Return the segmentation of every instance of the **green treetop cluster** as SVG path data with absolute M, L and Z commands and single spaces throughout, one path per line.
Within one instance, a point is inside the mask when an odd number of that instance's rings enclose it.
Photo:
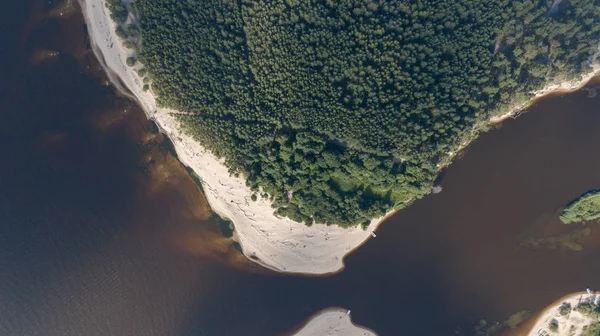
M 512 105 L 528 100 L 532 92 L 553 79 L 570 79 L 590 70 L 589 61 L 596 51 L 600 35 L 600 0 L 568 0 L 553 6 L 553 0 L 383 0 L 379 1 L 253 0 L 137 0 L 134 5 L 141 16 L 140 28 L 143 49 L 138 59 L 147 66 L 159 104 L 195 114 L 180 117 L 185 128 L 215 154 L 224 158 L 233 173 L 243 173 L 252 189 L 271 199 L 278 214 L 298 221 L 345 225 L 363 224 L 393 208 L 399 208 L 430 192 L 438 168 L 461 143 L 470 140 L 492 114 L 504 112 Z
M 597 190 L 586 193 L 565 207 L 560 217 L 561 221 L 566 224 L 596 220 L 600 218 L 600 191 Z

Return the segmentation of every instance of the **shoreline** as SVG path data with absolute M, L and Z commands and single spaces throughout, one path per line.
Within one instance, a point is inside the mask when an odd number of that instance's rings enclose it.
M 106 5 L 106 0 L 79 0 L 87 27 L 93 51 L 114 86 L 123 94 L 138 102 L 145 114 L 173 144 L 179 161 L 198 175 L 212 211 L 234 223 L 233 239 L 239 243 L 245 256 L 250 260 L 266 268 L 277 272 L 311 276 L 326 276 L 342 271 L 344 267 L 344 258 L 367 241 L 382 222 L 398 210 L 392 210 L 382 217 L 372 220 L 365 231 L 359 226 L 347 229 L 334 225 L 315 224 L 309 227 L 289 219 L 276 217 L 269 201 L 260 198 L 256 201 L 251 200 L 252 191 L 245 185 L 245 179 L 231 176 L 223 161 L 217 158 L 192 137 L 185 133 L 175 116 L 179 111 L 157 107 L 155 98 L 151 91 L 143 91 L 143 80 L 135 71 L 141 67 L 139 63 L 132 67 L 126 65 L 126 59 L 135 52 L 124 47 L 122 42 L 115 32 L 116 25 L 110 17 L 110 12 Z M 599 72 L 600 67 L 595 67 L 594 71 L 578 80 L 549 85 L 537 93 L 527 105 L 514 108 L 506 114 L 489 119 L 488 125 L 498 123 L 517 114 L 541 97 L 560 91 L 571 92 L 582 87 Z M 448 163 L 439 167 L 440 170 L 446 167 L 459 152 L 471 143 L 467 142 L 448 157 Z
M 364 336 L 377 336 L 377 333 L 366 327 L 355 324 L 352 321 L 351 315 L 347 314 L 348 310 L 341 307 L 328 307 L 317 312 L 309 317 L 290 333 L 285 335 L 298 336 L 327 335 Z
M 538 101 L 538 100 L 551 95 L 560 94 L 566 94 L 578 91 L 583 88 L 600 73 L 600 64 L 595 63 L 591 65 L 593 70 L 586 74 L 581 76 L 580 80 L 573 80 L 547 84 L 544 88 L 532 93 L 535 94 L 528 103 L 515 106 L 508 112 L 504 114 L 490 118 L 488 125 L 494 125 L 500 123 L 509 118 L 515 118 L 522 114 L 527 109 Z M 598 48 L 600 49 L 600 44 Z
M 596 321 L 595 320 L 576 311 L 574 309 L 579 303 L 586 302 L 598 302 L 598 295 L 593 291 L 591 295 L 584 291 L 570 294 L 562 297 L 552 303 L 537 314 L 530 328 L 524 329 L 522 334 L 530 336 L 549 335 L 565 336 L 570 335 L 579 335 L 584 327 Z M 569 303 L 573 310 L 564 316 L 560 314 L 559 307 L 565 302 Z M 554 320 L 557 322 L 558 329 L 555 333 L 550 330 L 550 323 Z
M 600 65 L 595 58 L 592 62 L 592 71 L 586 74 L 580 76 L 580 78 L 556 83 L 549 83 L 543 88 L 537 91 L 533 92 L 533 95 L 528 102 L 513 106 L 508 112 L 497 116 L 493 116 L 488 119 L 486 123 L 473 126 L 470 136 L 476 135 L 471 141 L 461 143 L 459 147 L 455 151 L 450 153 L 446 162 L 438 167 L 438 172 L 448 167 L 458 155 L 474 141 L 481 134 L 485 133 L 480 130 L 482 126 L 492 126 L 500 124 L 510 118 L 516 119 L 526 111 L 530 107 L 538 101 L 547 97 L 558 94 L 566 94 L 575 92 L 583 88 L 591 82 L 596 76 L 600 76 Z M 600 44 L 598 48 L 600 54 Z
M 115 32 L 116 25 L 110 17 L 110 13 L 105 0 L 79 0 L 87 27 L 93 52 L 106 72 L 112 84 L 123 94 L 138 102 L 148 119 L 154 121 L 161 133 L 165 134 L 172 142 L 179 160 L 182 164 L 190 168 L 198 175 L 212 211 L 220 216 L 233 222 L 235 227 L 233 238 L 239 243 L 245 256 L 252 261 L 277 272 L 314 276 L 328 275 L 341 271 L 344 267 L 343 258 L 368 240 L 381 222 L 394 211 L 383 217 L 372 220 L 366 231 L 359 227 L 345 229 L 335 225 L 316 224 L 309 227 L 286 218 L 276 217 L 269 201 L 260 198 L 256 201 L 251 201 L 252 192 L 245 184 L 245 179 L 231 176 L 223 162 L 203 147 L 200 143 L 184 132 L 175 115 L 178 111 L 157 107 L 155 98 L 150 91 L 143 91 L 143 82 L 136 70 L 142 67 L 138 64 L 132 67 L 126 65 L 126 59 L 135 52 L 124 47 L 122 42 Z

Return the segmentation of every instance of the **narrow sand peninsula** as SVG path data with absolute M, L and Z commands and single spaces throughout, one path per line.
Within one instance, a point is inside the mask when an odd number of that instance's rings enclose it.
M 587 292 L 579 292 L 567 296 L 557 301 L 551 306 L 547 308 L 540 314 L 532 328 L 527 335 L 530 336 L 551 336 L 549 335 L 564 336 L 581 335 L 583 328 L 596 321 L 592 318 L 584 315 L 574 310 L 580 303 L 589 302 L 597 302 L 596 294 L 587 294 Z M 565 302 L 571 305 L 572 309 L 570 313 L 563 316 L 560 314 L 559 307 Z M 553 320 L 558 324 L 558 329 L 555 331 L 550 330 L 550 326 Z
M 309 319 L 307 323 L 297 332 L 292 335 L 295 336 L 313 336 L 317 335 L 322 336 L 376 336 L 377 334 L 370 330 L 353 324 L 351 320 L 351 316 L 347 314 L 347 310 L 340 308 L 329 308 L 318 313 Z
M 222 217 L 230 219 L 235 225 L 234 237 L 240 244 L 246 256 L 268 268 L 282 272 L 316 274 L 332 273 L 343 269 L 343 257 L 371 237 L 370 231 L 374 231 L 383 218 L 373 220 L 367 230 L 360 228 L 344 229 L 337 226 L 315 225 L 308 227 L 301 223 L 274 216 L 270 202 L 259 198 L 255 203 L 251 199 L 252 192 L 245 184 L 245 179 L 231 176 L 223 162 L 210 153 L 196 140 L 184 132 L 174 115 L 181 112 L 156 107 L 155 96 L 149 91 L 143 92 L 143 83 L 136 71 L 140 66 L 128 67 L 125 60 L 135 52 L 125 48 L 115 33 L 115 24 L 110 17 L 110 13 L 105 0 L 80 0 L 94 52 L 107 72 L 112 83 L 124 93 L 130 92 L 132 97 L 137 100 L 149 118 L 155 121 L 161 130 L 171 139 L 181 162 L 193 169 L 202 181 L 211 209 Z

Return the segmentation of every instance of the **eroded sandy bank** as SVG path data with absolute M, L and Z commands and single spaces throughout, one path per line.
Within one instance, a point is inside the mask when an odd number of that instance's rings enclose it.
M 197 141 L 183 131 L 181 126 L 174 116 L 175 111 L 157 107 L 155 98 L 150 91 L 143 91 L 143 82 L 136 72 L 139 66 L 130 67 L 126 65 L 126 58 L 134 54 L 133 50 L 126 49 L 115 33 L 115 24 L 110 17 L 110 13 L 105 0 L 80 0 L 94 52 L 107 71 L 112 83 L 126 94 L 131 93 L 132 98 L 136 99 L 149 118 L 155 121 L 161 130 L 171 139 L 181 162 L 193 169 L 202 181 L 211 208 L 221 216 L 230 219 L 235 225 L 234 237 L 240 244 L 246 256 L 268 268 L 282 272 L 317 274 L 332 273 L 343 269 L 343 257 L 371 237 L 370 232 L 376 229 L 382 218 L 373 221 L 365 231 L 360 228 L 344 229 L 337 226 L 314 225 L 310 227 L 287 219 L 274 216 L 270 203 L 266 200 L 260 199 L 255 202 L 251 200 L 252 191 L 246 187 L 244 179 L 231 176 L 223 162 L 210 153 Z

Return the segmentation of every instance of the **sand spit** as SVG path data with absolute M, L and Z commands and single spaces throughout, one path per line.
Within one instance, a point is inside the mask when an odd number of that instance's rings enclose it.
M 365 231 L 361 228 L 343 229 L 337 226 L 315 225 L 309 227 L 291 220 L 274 216 L 270 201 L 259 198 L 256 202 L 251 200 L 252 191 L 245 185 L 245 179 L 231 176 L 222 161 L 213 155 L 191 136 L 185 133 L 174 115 L 179 112 L 157 107 L 155 98 L 150 91 L 143 91 L 144 83 L 136 71 L 141 66 L 128 67 L 125 60 L 135 52 L 125 48 L 115 32 L 115 24 L 110 17 L 110 13 L 105 0 L 80 0 L 94 52 L 107 72 L 112 83 L 124 93 L 137 100 L 149 118 L 155 121 L 163 133 L 167 135 L 173 143 L 180 161 L 192 169 L 201 179 L 211 208 L 222 217 L 230 219 L 235 225 L 234 237 L 241 245 L 245 255 L 252 260 L 275 271 L 319 275 L 337 272 L 344 268 L 343 258 L 369 238 L 383 218 L 373 221 Z
M 598 299 L 595 293 L 589 294 L 586 292 L 579 292 L 564 297 L 557 301 L 552 305 L 547 308 L 540 314 L 532 328 L 527 334 L 529 336 L 551 336 L 549 335 L 564 336 L 581 335 L 584 328 L 597 321 L 593 318 L 582 314 L 574 310 L 580 303 L 589 302 L 596 302 L 597 304 Z M 567 315 L 561 315 L 559 307 L 564 303 L 568 303 L 573 308 Z M 553 321 L 559 327 L 554 331 L 550 330 L 550 326 Z
M 330 308 L 320 311 L 308 320 L 304 326 L 300 330 L 293 334 L 293 336 L 367 336 L 378 336 L 372 330 L 353 324 L 350 316 L 345 309 L 337 307 L 335 308 Z

